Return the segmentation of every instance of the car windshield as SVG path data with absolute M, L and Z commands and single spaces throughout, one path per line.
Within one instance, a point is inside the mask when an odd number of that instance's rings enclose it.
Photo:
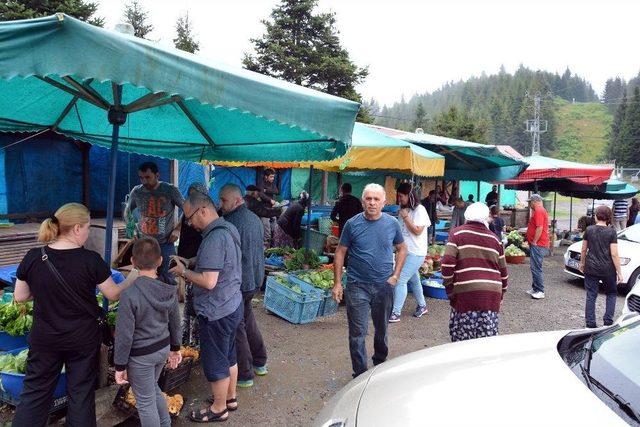
M 623 231 L 618 235 L 618 238 L 622 240 L 626 240 L 638 243 L 640 243 L 640 224 L 639 224 L 629 227 Z
M 634 411 L 640 411 L 640 365 L 637 359 L 637 350 L 640 346 L 640 320 L 627 326 L 607 331 L 594 337 L 591 343 L 591 356 L 590 361 L 587 365 L 590 376 L 615 396 L 620 397 L 622 402 L 627 402 Z

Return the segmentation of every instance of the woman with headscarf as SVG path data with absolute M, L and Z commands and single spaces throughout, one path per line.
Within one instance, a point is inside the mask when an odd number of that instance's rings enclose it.
M 431 224 L 429 216 L 424 206 L 420 202 L 413 189 L 411 183 L 405 182 L 400 184 L 397 190 L 397 201 L 401 208 L 398 214 L 398 218 L 402 234 L 407 245 L 408 253 L 403 267 L 394 290 L 394 302 L 392 312 L 388 322 L 392 323 L 399 322 L 407 294 L 407 286 L 409 283 L 418 305 L 412 316 L 420 318 L 427 313 L 427 309 L 419 274 L 419 269 L 422 265 L 428 252 L 428 234 L 427 229 Z
M 489 209 L 484 203 L 474 203 L 465 210 L 465 224 L 452 230 L 445 251 L 445 255 L 442 261 L 442 276 L 451 307 L 449 327 L 452 342 L 496 335 L 498 334 L 498 315 L 502 299 L 508 285 L 508 275 L 503 246 L 494 233 L 487 228 L 490 215 Z
M 189 282 L 179 284 L 180 288 L 184 288 L 185 309 L 184 309 L 182 329 L 182 344 L 186 346 L 199 347 L 199 338 L 197 329 L 198 323 L 196 315 L 193 306 L 193 284 Z M 181 223 L 181 227 L 180 238 L 177 251 L 178 256 L 185 259 L 190 259 L 196 257 L 198 249 L 202 240 L 202 235 L 188 223 L 187 218 L 183 217 Z M 188 187 L 188 195 L 198 192 L 207 195 L 209 194 L 208 189 L 204 183 L 194 182 Z M 184 279 L 179 278 L 182 283 Z
M 287 246 L 297 248 L 301 237 L 301 225 L 305 210 L 308 206 L 309 202 L 309 195 L 304 191 L 300 193 L 298 200 L 290 204 L 288 208 L 281 214 L 277 221 L 274 236 L 274 245 L 277 247 L 283 247 Z

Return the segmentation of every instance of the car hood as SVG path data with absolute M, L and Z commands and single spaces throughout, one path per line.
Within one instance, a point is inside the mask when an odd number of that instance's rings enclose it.
M 509 425 L 577 425 L 620 426 L 627 425 L 591 392 L 562 360 L 556 349 L 557 343 L 568 332 L 549 332 L 509 335 L 479 339 L 434 347 L 394 359 L 378 366 L 371 376 L 362 396 L 358 409 L 357 422 L 359 426 L 464 425 Z
M 637 253 L 640 243 L 633 242 L 628 240 L 618 239 L 618 247 L 619 255 L 622 257 L 630 258 Z M 568 250 L 580 253 L 582 248 L 582 242 L 576 242 L 568 247 Z

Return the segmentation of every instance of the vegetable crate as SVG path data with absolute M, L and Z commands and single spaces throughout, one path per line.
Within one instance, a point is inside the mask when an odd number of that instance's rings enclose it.
M 318 254 L 323 254 L 324 250 L 326 239 L 329 235 L 329 233 L 326 234 L 319 231 L 307 228 L 302 228 L 302 246 L 304 247 L 306 240 L 306 235 L 309 234 L 309 249 L 314 250 Z
M 264 299 L 264 304 L 265 308 L 288 321 L 295 324 L 303 324 L 313 322 L 316 317 L 323 298 L 322 292 L 306 282 L 300 281 L 299 286 L 302 292 L 299 293 L 279 282 L 273 276 L 268 276 L 266 284 Z
M 327 290 L 320 289 L 313 287 L 321 292 L 322 292 L 323 298 L 319 306 L 317 314 L 320 317 L 333 315 L 337 313 L 338 309 L 338 304 L 333 298 L 331 289 Z M 303 271 L 296 271 L 289 274 L 289 280 L 297 285 L 302 286 L 301 283 L 309 286 L 309 283 L 299 278 L 297 274 Z
M 193 357 L 185 357 L 176 369 L 170 369 L 166 366 L 164 367 L 158 380 L 158 384 L 161 390 L 165 392 L 168 392 L 182 385 L 188 381 L 192 368 L 194 362 Z

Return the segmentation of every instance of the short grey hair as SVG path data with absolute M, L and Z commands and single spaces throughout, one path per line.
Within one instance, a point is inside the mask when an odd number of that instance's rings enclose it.
M 209 207 L 215 210 L 216 209 L 215 205 L 213 201 L 209 196 L 198 191 L 195 191 L 187 197 L 185 203 L 187 203 L 192 207 Z
M 244 196 L 242 189 L 237 185 L 232 183 L 228 183 L 223 186 L 220 190 L 219 194 L 232 193 L 237 196 L 241 198 Z
M 383 199 L 386 199 L 386 193 L 385 189 L 381 185 L 374 183 L 370 183 L 365 186 L 363 190 L 362 197 L 364 200 L 364 196 L 367 191 L 372 191 L 379 192 L 383 195 Z

